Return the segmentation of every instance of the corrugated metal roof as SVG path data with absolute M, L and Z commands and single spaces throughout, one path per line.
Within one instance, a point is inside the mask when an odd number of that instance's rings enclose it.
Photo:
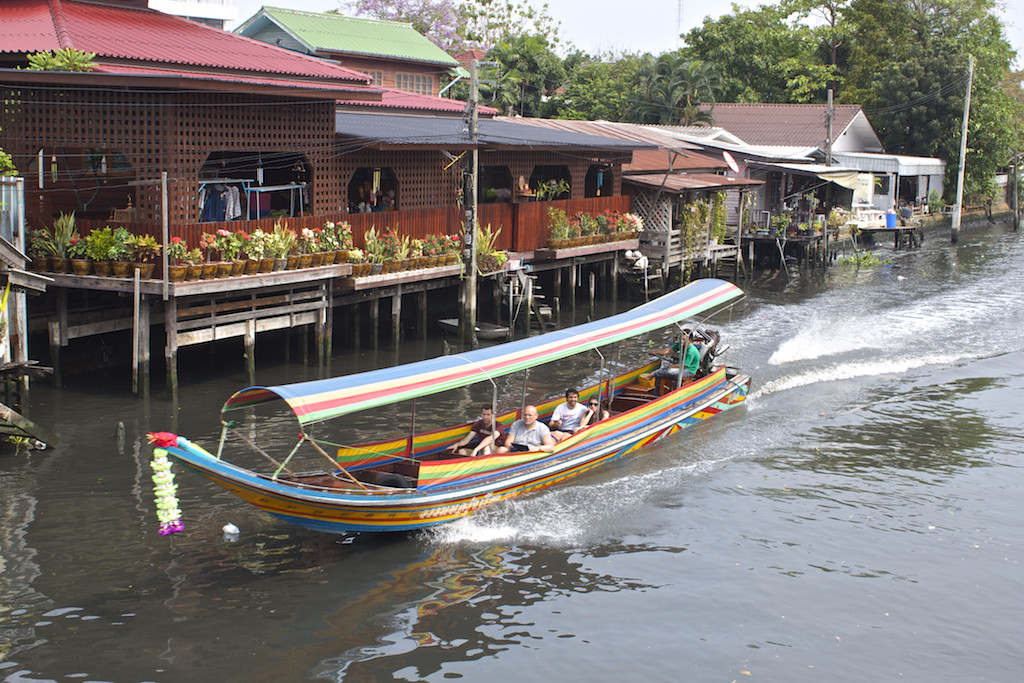
M 352 93 L 377 96 L 381 94 L 382 89 L 365 87 L 361 85 L 344 82 L 315 81 L 215 72 L 189 72 L 178 70 L 115 64 L 100 64 L 95 67 L 92 73 L 99 73 L 145 77 L 175 78 L 190 81 L 207 81 L 221 83 L 233 83 L 312 91 L 324 91 L 326 98 L 353 97 Z M 373 100 L 364 103 L 351 98 L 348 102 L 364 104 L 375 104 Z M 141 81 L 138 86 L 146 86 Z M 83 74 L 76 74 L 80 78 Z
M 339 112 L 336 118 L 336 133 L 375 142 L 383 146 L 415 146 L 472 147 L 467 127 L 462 118 L 444 117 L 367 114 Z M 479 120 L 479 146 L 551 149 L 572 149 L 627 153 L 634 149 L 649 147 L 642 143 L 530 126 L 502 118 Z
M 764 181 L 746 178 L 736 178 L 714 174 L 691 174 L 647 174 L 622 176 L 623 182 L 655 187 L 660 187 L 669 192 L 682 192 L 692 190 L 737 187 L 747 187 L 764 184 Z
M 319 52 L 341 52 L 355 55 L 380 57 L 438 65 L 449 68 L 458 67 L 460 63 L 413 28 L 411 24 L 404 23 L 272 7 L 263 7 L 259 12 L 236 29 L 236 33 L 252 35 L 251 31 L 260 25 L 259 19 L 263 17 L 279 26 L 312 51 Z
M 667 134 L 653 127 L 630 123 L 603 121 L 589 121 L 562 119 L 548 119 L 528 117 L 496 117 L 496 119 L 511 121 L 523 124 L 566 131 L 633 141 L 645 143 L 649 146 L 655 146 L 682 151 L 700 149 L 694 145 Z
M 0 52 L 27 53 L 71 47 L 83 51 L 96 53 L 98 62 L 113 60 L 132 60 L 169 66 L 178 65 L 302 77 L 338 79 L 355 83 L 369 83 L 365 74 L 317 59 L 256 41 L 179 17 L 151 10 L 109 6 L 71 0 L 3 0 L 0 27 Z
M 350 100 L 339 100 L 339 105 L 352 105 L 362 107 L 371 107 L 375 109 L 388 109 L 434 111 L 439 112 L 462 113 L 465 109 L 466 103 L 462 101 L 427 95 L 418 94 L 390 88 L 382 88 L 383 93 L 380 101 Z M 490 115 L 495 114 L 499 111 L 490 107 L 480 106 L 477 112 L 481 115 Z
M 757 146 L 762 145 L 800 147 L 823 147 L 827 136 L 827 105 L 819 104 L 729 103 L 716 103 L 710 111 L 716 127 L 723 128 L 750 145 Z M 836 139 L 851 123 L 861 110 L 860 105 L 833 105 L 833 135 Z

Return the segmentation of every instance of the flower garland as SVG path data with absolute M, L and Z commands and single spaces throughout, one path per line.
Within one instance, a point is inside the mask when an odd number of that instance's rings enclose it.
M 171 471 L 171 463 L 167 458 L 167 452 L 164 447 L 176 444 L 176 437 L 168 433 L 162 432 L 148 435 L 149 441 L 155 445 L 151 467 L 154 473 L 152 477 L 156 501 L 157 515 L 160 522 L 159 533 L 164 536 L 183 531 L 184 525 L 182 515 L 176 495 L 177 486 L 173 483 L 174 475 Z

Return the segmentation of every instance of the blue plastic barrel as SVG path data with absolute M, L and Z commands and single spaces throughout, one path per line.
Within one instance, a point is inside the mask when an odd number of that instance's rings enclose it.
M 896 213 L 886 213 L 885 218 L 886 219 L 885 224 L 886 228 L 895 228 L 897 224 L 896 222 L 897 218 Z

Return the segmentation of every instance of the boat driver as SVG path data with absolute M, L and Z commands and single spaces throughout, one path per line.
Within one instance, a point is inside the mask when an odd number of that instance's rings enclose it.
M 683 380 L 688 380 L 695 376 L 700 363 L 700 352 L 698 344 L 703 339 L 696 333 L 691 335 L 689 330 L 684 329 L 682 336 L 676 335 L 670 347 L 664 349 L 648 351 L 652 355 L 666 357 L 678 358 L 683 339 L 688 339 L 683 365 Z M 663 366 L 651 374 L 654 379 L 675 378 L 679 373 L 679 365 L 668 364 Z

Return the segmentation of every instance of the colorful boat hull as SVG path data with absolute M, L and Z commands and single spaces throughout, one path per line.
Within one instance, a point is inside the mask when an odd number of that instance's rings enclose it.
M 589 427 L 557 445 L 554 452 L 535 454 L 524 461 L 519 453 L 424 463 L 422 484 L 416 489 L 363 489 L 353 486 L 343 490 L 304 488 L 230 464 L 180 436 L 166 451 L 177 461 L 212 480 L 254 506 L 291 524 L 329 533 L 408 531 L 450 522 L 499 501 L 531 493 L 581 475 L 605 463 L 634 453 L 641 448 L 745 401 L 751 378 L 742 375 L 728 376 L 723 367 L 709 375 Z

